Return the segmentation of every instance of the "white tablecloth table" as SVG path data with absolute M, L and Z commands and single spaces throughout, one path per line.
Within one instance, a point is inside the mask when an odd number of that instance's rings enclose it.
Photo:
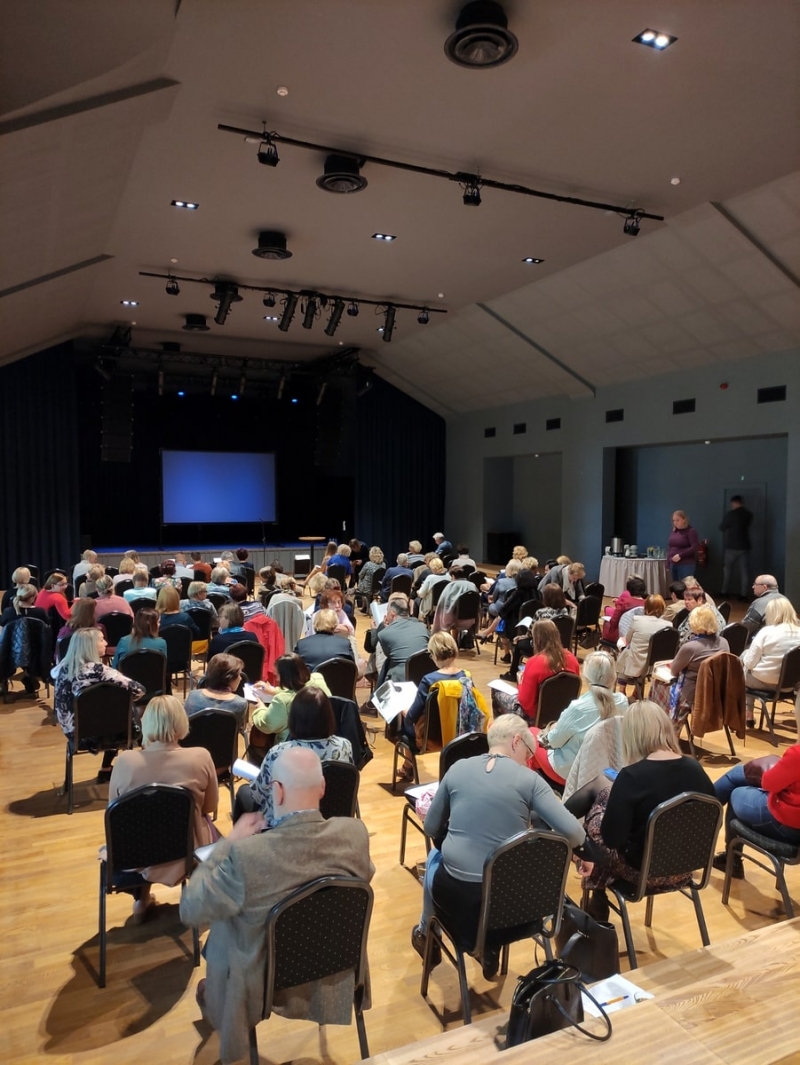
M 668 588 L 670 581 L 668 559 L 609 557 L 603 556 L 600 563 L 599 580 L 605 587 L 605 595 L 613 598 L 619 596 L 625 589 L 628 578 L 635 575 L 641 576 L 644 580 L 648 594 L 660 594 L 666 598 Z

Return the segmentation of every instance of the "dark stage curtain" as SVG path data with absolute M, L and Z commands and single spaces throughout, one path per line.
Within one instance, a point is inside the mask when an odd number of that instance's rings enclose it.
M 357 423 L 358 445 L 356 450 L 355 535 L 370 545 L 380 545 L 392 565 L 397 552 L 405 549 L 410 539 L 420 539 L 424 551 L 433 549 L 432 534 L 443 528 L 444 514 L 446 426 L 441 417 L 386 382 L 376 377 L 371 390 L 357 400 Z
M 76 562 L 79 551 L 79 510 L 76 393 L 72 348 L 70 344 L 63 344 L 0 368 L 0 476 L 2 480 L 2 535 L 0 539 L 0 586 L 8 588 L 12 571 L 17 565 L 32 563 L 44 570 Z

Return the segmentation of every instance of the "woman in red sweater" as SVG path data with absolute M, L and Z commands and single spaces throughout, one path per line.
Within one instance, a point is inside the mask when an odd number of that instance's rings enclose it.
M 532 720 L 536 718 L 539 688 L 542 682 L 557 673 L 565 671 L 579 675 L 580 671 L 579 662 L 571 652 L 562 646 L 559 632 L 554 623 L 549 620 L 534 622 L 532 629 L 534 655 L 527 661 L 516 700 L 526 716 Z
M 758 766 L 751 763 L 735 766 L 714 784 L 716 797 L 724 804 L 728 803 L 726 814 L 726 848 L 728 841 L 728 822 L 733 816 L 765 837 L 795 845 L 800 844 L 800 742 L 788 748 L 775 764 L 764 770 L 758 786 Z M 744 877 L 742 857 L 736 856 L 732 876 L 740 880 Z M 714 868 L 725 870 L 726 852 L 715 856 Z
M 61 618 L 66 621 L 70 615 L 70 608 L 66 598 L 67 577 L 58 571 L 48 577 L 42 589 L 37 596 L 35 605 L 41 608 L 47 612 L 53 606 Z

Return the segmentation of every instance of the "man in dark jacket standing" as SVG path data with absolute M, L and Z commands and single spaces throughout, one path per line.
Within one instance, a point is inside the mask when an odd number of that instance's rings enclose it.
M 724 545 L 722 591 L 723 596 L 733 595 L 735 580 L 735 571 L 739 569 L 739 597 L 743 599 L 749 594 L 749 553 L 751 546 L 749 531 L 753 515 L 744 505 L 741 495 L 733 495 L 730 500 L 730 507 L 719 527 L 724 535 Z

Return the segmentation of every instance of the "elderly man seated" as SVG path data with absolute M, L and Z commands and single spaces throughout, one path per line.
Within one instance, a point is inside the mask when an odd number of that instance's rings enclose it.
M 413 578 L 414 573 L 408 564 L 408 555 L 405 553 L 400 553 L 397 557 L 396 565 L 387 569 L 381 584 L 381 602 L 388 602 L 392 581 L 395 577 L 402 576 L 406 576 Z

